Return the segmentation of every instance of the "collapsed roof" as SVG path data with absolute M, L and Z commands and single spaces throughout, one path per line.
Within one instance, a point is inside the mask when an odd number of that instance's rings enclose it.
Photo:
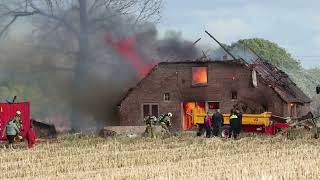
M 129 89 L 125 94 L 121 100 L 119 106 L 123 100 L 137 87 L 139 87 L 145 78 L 149 76 L 152 72 L 156 70 L 159 65 L 174 64 L 203 64 L 212 63 L 233 64 L 237 64 L 244 65 L 247 67 L 254 69 L 257 73 L 263 80 L 266 85 L 274 89 L 274 90 L 285 102 L 290 103 L 300 103 L 302 104 L 311 102 L 311 100 L 289 77 L 286 73 L 280 70 L 275 66 L 265 60 L 259 58 L 249 65 L 244 59 L 230 60 L 216 61 L 209 59 L 203 59 L 191 61 L 192 60 L 186 61 L 162 62 L 154 66 L 144 78 L 134 87 Z
M 286 73 L 279 69 L 275 66 L 265 60 L 259 58 L 259 59 L 255 60 L 251 65 L 254 70 L 262 77 L 265 82 L 275 90 L 284 101 L 291 103 L 310 103 L 311 99 L 292 81 Z

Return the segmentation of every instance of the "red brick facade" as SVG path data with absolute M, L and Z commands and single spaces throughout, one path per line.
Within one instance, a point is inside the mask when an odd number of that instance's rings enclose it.
M 132 126 L 133 125 L 143 125 L 142 104 L 147 103 L 153 103 L 158 105 L 160 114 L 169 112 L 173 113 L 172 124 L 177 130 L 181 130 L 183 126 L 183 112 L 182 103 L 189 101 L 219 101 L 222 113 L 229 113 L 235 103 L 244 102 L 248 105 L 247 113 L 260 113 L 266 111 L 271 111 L 274 115 L 285 116 L 290 116 L 289 110 L 291 105 L 289 102 L 285 102 L 272 88 L 264 83 L 260 76 L 257 76 L 258 86 L 254 87 L 252 84 L 252 73 L 249 67 L 238 61 L 215 61 L 213 62 L 196 62 L 174 63 L 161 63 L 154 67 L 147 77 L 145 78 L 133 89 L 127 95 L 122 101 L 119 108 L 120 125 Z M 203 67 L 208 67 L 208 83 L 204 86 L 192 86 L 192 67 Z M 300 104 L 295 106 L 295 116 L 300 116 L 306 114 L 309 110 L 309 104 Z M 170 101 L 164 101 L 164 93 L 170 93 Z M 237 92 L 237 99 L 231 99 L 232 92 Z

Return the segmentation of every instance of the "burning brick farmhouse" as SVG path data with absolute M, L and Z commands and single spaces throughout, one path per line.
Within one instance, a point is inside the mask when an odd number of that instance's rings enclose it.
M 289 116 L 294 117 L 299 117 L 306 114 L 310 111 L 310 104 L 311 100 L 294 84 L 286 74 L 269 63 L 264 60 L 259 59 L 250 64 L 242 60 L 212 61 L 208 60 L 204 61 L 162 62 L 155 66 L 144 79 L 139 82 L 136 87 L 129 90 L 119 105 L 120 125 L 129 126 L 144 125 L 143 118 L 151 112 L 155 116 L 169 112 L 173 113 L 172 123 L 174 128 L 180 130 L 186 130 L 192 128 L 193 124 L 190 114 L 194 108 L 204 112 L 220 108 L 223 113 L 229 113 L 234 105 L 239 105 L 244 113 L 260 113 L 268 111 L 275 115 L 285 117 Z

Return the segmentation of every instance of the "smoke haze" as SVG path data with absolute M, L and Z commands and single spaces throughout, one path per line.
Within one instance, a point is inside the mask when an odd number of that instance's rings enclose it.
M 89 62 L 86 66 L 88 73 L 81 81 L 85 88 L 79 91 L 74 87 L 72 81 L 75 75 L 74 70 L 77 60 L 74 50 L 77 49 L 77 43 L 74 38 L 69 33 L 59 29 L 59 33 L 48 33 L 50 28 L 41 27 L 32 33 L 17 39 L 16 33 L 10 33 L 6 38 L 1 40 L 0 51 L 0 62 L 1 64 L 0 75 L 1 100 L 14 95 L 18 95 L 18 100 L 31 100 L 32 114 L 33 118 L 46 122 L 55 124 L 59 128 L 65 128 L 70 127 L 70 115 L 71 111 L 78 111 L 81 115 L 79 122 L 83 128 L 87 128 L 96 127 L 100 128 L 106 125 L 118 125 L 117 110 L 117 105 L 122 97 L 130 87 L 133 87 L 145 74 L 141 73 L 136 67 L 142 66 L 144 70 L 150 70 L 154 64 L 162 61 L 192 60 L 202 55 L 199 50 L 192 46 L 192 42 L 184 40 L 180 34 L 175 32 L 168 32 L 166 36 L 162 39 L 158 39 L 158 31 L 153 23 L 146 23 L 134 26 L 119 19 L 114 19 L 107 30 L 95 32 L 89 35 Z M 123 53 L 119 48 L 129 48 L 121 46 L 114 46 L 108 42 L 106 38 L 108 34 L 112 34 L 112 39 L 113 43 L 122 43 L 129 39 L 132 41 L 130 45 L 130 52 Z M 135 53 L 134 57 L 138 58 L 138 65 L 136 65 L 137 59 L 132 59 L 132 53 Z M 72 106 L 73 101 L 77 101 L 77 106 Z

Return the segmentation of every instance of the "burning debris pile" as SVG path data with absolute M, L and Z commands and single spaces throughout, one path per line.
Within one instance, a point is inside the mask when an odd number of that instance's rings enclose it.
M 33 127 L 36 132 L 37 137 L 40 138 L 55 138 L 57 135 L 57 133 L 54 125 L 51 125 L 37 121 L 33 119 L 31 119 L 31 123 Z

